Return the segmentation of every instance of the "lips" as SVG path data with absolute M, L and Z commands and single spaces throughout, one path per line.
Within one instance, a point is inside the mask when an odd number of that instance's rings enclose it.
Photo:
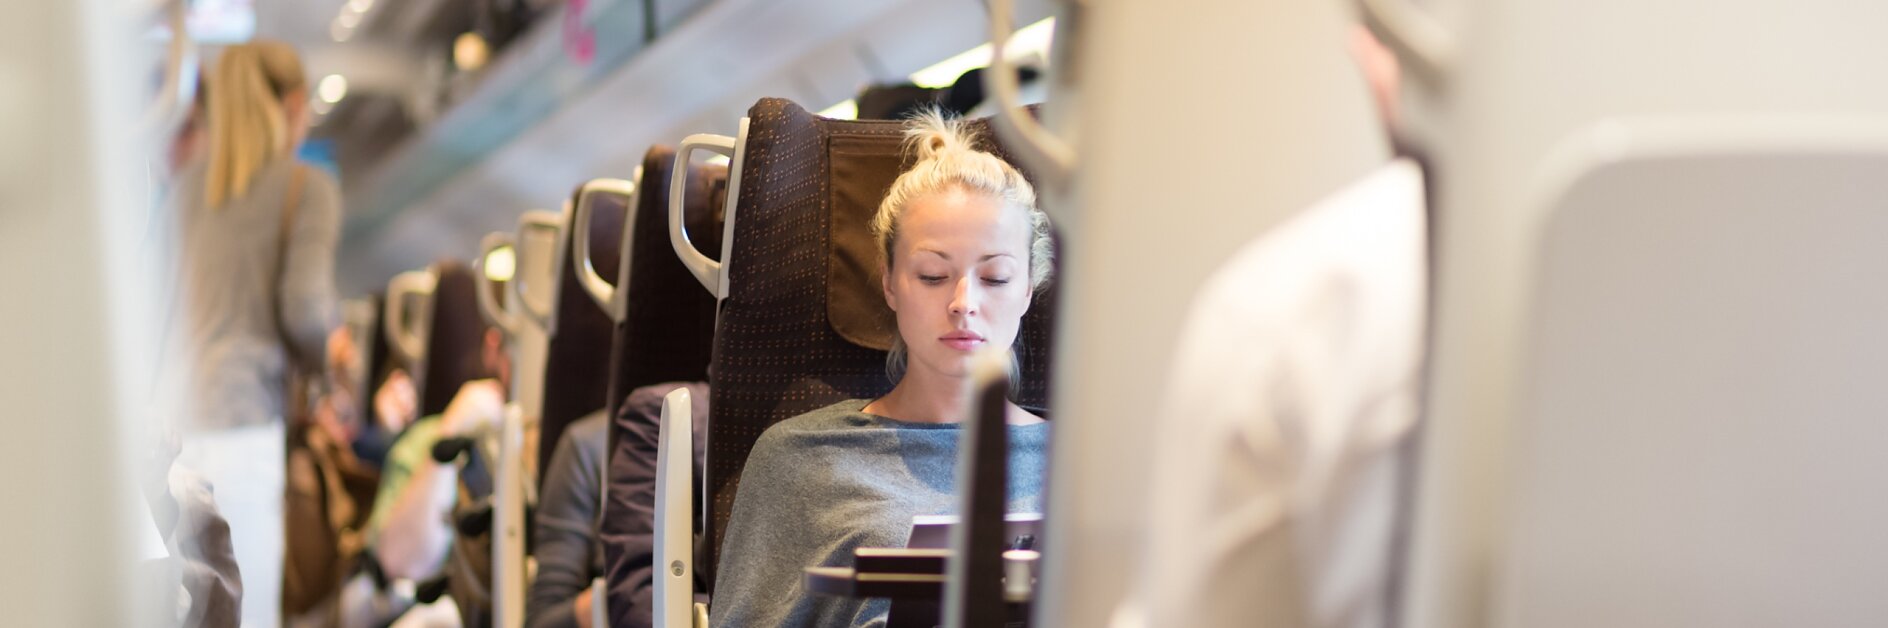
M 939 337 L 940 342 L 951 348 L 962 351 L 971 351 L 982 345 L 985 341 L 984 337 L 974 332 L 966 331 L 958 331 Z

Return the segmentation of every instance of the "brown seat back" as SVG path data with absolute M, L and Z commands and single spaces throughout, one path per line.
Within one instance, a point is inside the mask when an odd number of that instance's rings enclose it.
M 654 146 L 646 153 L 637 185 L 637 206 L 629 220 L 631 244 L 627 283 L 618 287 L 626 292 L 625 318 L 615 326 L 609 363 L 610 381 L 606 407 L 613 418 L 624 395 L 642 386 L 671 381 L 705 381 L 712 350 L 715 316 L 713 299 L 674 254 L 668 234 L 669 182 L 675 155 L 672 147 Z M 690 186 L 685 201 L 688 232 L 698 235 L 696 249 L 712 258 L 720 257 L 723 201 L 726 193 L 727 168 L 715 165 L 693 165 L 688 179 Z
M 562 431 L 573 421 L 605 407 L 609 381 L 611 339 L 615 325 L 608 315 L 589 295 L 581 284 L 574 238 L 577 228 L 564 228 L 557 258 L 559 286 L 552 315 L 553 321 L 546 355 L 537 461 L 537 477 L 542 479 Z M 590 211 L 590 248 L 593 264 L 604 279 L 615 283 L 620 260 L 620 237 L 628 208 L 621 204 L 605 202 Z M 567 218 L 574 220 L 578 193 L 574 192 Z M 611 195 L 597 195 L 597 199 L 616 198 Z
M 420 394 L 420 416 L 429 416 L 442 413 L 464 383 L 488 376 L 480 354 L 485 326 L 476 301 L 476 284 L 469 266 L 456 260 L 444 259 L 434 264 L 432 269 L 436 279 L 430 310 L 431 321 L 428 327 L 423 372 L 412 374 Z

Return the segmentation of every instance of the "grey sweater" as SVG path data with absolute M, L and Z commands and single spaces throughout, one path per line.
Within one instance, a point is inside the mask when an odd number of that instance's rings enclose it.
M 902 547 L 907 543 L 913 516 L 954 513 L 957 503 L 953 489 L 959 425 L 902 422 L 861 412 L 869 400 L 849 400 L 784 421 L 763 432 L 746 462 L 723 545 L 712 604 L 712 625 L 734 627 L 815 626 L 883 626 L 890 600 L 836 598 L 806 592 L 802 569 L 811 566 L 851 566 L 853 550 L 860 547 Z M 1040 512 L 1049 424 L 1042 424 L 1011 427 L 1010 511 Z
M 534 628 L 578 626 L 573 602 L 603 570 L 603 550 L 596 529 L 603 470 L 608 447 L 608 417 L 600 410 L 568 425 L 559 439 L 548 467 L 535 517 L 535 556 L 538 568 L 529 590 L 524 625 Z
M 177 366 L 176 360 L 187 358 L 193 366 L 189 379 L 176 383 L 186 388 L 190 414 L 179 424 L 186 429 L 212 429 L 264 423 L 282 416 L 286 398 L 283 384 L 290 357 L 282 338 L 293 342 L 295 354 L 312 367 L 319 367 L 327 334 L 338 322 L 333 270 L 341 216 L 338 187 L 329 175 L 308 166 L 294 223 L 289 230 L 287 255 L 280 254 L 281 225 L 294 159 L 283 158 L 260 169 L 246 194 L 218 208 L 204 206 L 204 160 L 193 161 L 177 178 L 168 201 L 177 241 L 175 285 L 165 348 L 166 369 Z M 279 331 L 272 299 L 279 300 L 283 330 Z

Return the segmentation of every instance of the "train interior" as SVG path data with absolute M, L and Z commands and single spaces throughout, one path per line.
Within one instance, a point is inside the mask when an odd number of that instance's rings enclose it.
M 1869 331 L 1888 316 L 1888 85 L 1867 79 L 1888 67 L 1888 2 L 1755 0 L 71 0 L 0 8 L 0 255 L 13 295 L 0 310 L 0 397 L 12 402 L 1 540 L 8 626 L 735 628 L 739 626 L 1448 628 L 1874 626 L 1888 625 L 1888 497 L 1871 476 L 1888 469 L 1888 333 Z

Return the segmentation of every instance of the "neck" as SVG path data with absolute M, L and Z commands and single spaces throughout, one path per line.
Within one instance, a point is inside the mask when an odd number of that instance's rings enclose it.
M 933 423 L 957 423 L 965 419 L 969 408 L 965 392 L 966 381 L 962 378 L 938 376 L 913 370 L 908 372 L 889 393 L 867 405 L 864 411 L 902 421 Z

